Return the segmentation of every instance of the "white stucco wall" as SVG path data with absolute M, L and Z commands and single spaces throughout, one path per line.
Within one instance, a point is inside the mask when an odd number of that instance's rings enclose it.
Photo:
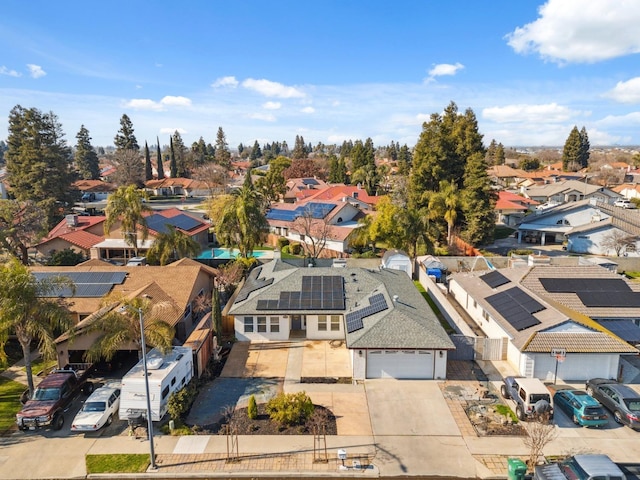
M 290 319 L 283 316 L 270 315 L 266 315 L 267 323 L 267 332 L 257 332 L 257 316 L 253 316 L 254 332 L 244 332 L 244 318 L 250 316 L 238 316 L 234 317 L 234 328 L 236 338 L 240 341 L 256 341 L 279 340 L 285 340 L 289 338 L 290 328 Z M 270 317 L 275 317 L 279 318 L 279 332 L 271 332 Z
M 362 350 L 362 355 L 358 355 L 360 350 L 354 349 L 350 349 L 350 353 L 352 366 L 352 374 L 354 380 L 364 380 L 366 375 L 366 351 Z
M 573 253 L 585 253 L 599 255 L 615 255 L 615 250 L 601 246 L 613 232 L 618 232 L 627 235 L 619 229 L 610 225 L 605 227 L 604 225 L 602 229 L 571 235 L 568 238 L 567 251 Z M 629 256 L 639 256 L 640 242 L 635 242 L 636 247 L 635 251 L 621 252 L 621 255 L 625 253 Z
M 306 315 L 306 339 L 323 340 L 344 339 L 345 337 L 343 321 L 342 315 L 338 315 L 339 319 L 339 330 L 331 330 L 331 315 L 327 314 L 327 331 L 320 331 L 318 328 L 318 315 Z
M 575 380 L 582 381 L 597 377 L 606 378 L 616 378 L 619 361 L 619 354 L 586 354 L 568 353 L 564 362 L 558 364 L 558 368 L 557 372 L 558 378 L 566 382 Z M 538 353 L 536 354 L 527 354 L 534 360 L 534 376 L 544 381 L 553 381 L 556 364 L 556 360 L 548 353 Z

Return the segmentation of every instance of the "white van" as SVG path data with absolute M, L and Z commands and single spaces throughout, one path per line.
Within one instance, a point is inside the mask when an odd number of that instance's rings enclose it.
M 191 347 L 174 346 L 168 354 L 164 355 L 158 350 L 154 348 L 146 355 L 150 397 L 151 403 L 151 415 L 152 421 L 160 421 L 167 412 L 170 395 L 186 386 L 193 376 L 193 356 Z M 147 408 L 143 361 L 141 359 L 123 378 L 121 384 L 121 397 L 118 415 L 121 420 L 146 417 Z

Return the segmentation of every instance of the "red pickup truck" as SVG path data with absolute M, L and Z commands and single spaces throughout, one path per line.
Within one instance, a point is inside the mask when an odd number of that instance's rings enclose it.
M 73 364 L 61 370 L 56 370 L 44 378 L 35 390 L 32 398 L 27 400 L 20 412 L 16 416 L 18 428 L 22 430 L 34 430 L 41 427 L 50 426 L 56 430 L 60 430 L 64 424 L 64 414 L 77 396 L 82 392 L 88 395 L 93 391 L 93 383 L 87 381 L 94 368 L 91 364 Z

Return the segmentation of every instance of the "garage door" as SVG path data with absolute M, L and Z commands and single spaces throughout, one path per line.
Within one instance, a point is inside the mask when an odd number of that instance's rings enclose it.
M 429 351 L 413 350 L 370 350 L 367 354 L 367 378 L 387 378 L 410 379 L 433 379 L 433 352 Z

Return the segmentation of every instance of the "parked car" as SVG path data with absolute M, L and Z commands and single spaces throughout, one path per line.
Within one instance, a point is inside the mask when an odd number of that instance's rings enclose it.
M 614 420 L 620 424 L 626 425 L 634 429 L 640 430 L 640 394 L 629 387 L 612 380 L 600 378 L 596 378 L 586 381 L 586 391 L 613 413 Z
M 634 209 L 637 207 L 634 203 L 627 199 L 620 199 L 614 202 L 614 206 L 623 208 L 628 209 Z
M 599 454 L 580 454 L 558 462 L 540 465 L 535 465 L 534 471 L 533 480 L 555 480 L 562 479 L 585 480 L 625 480 L 626 478 L 619 466 L 610 459 L 607 455 Z
M 96 431 L 103 427 L 111 424 L 114 416 L 118 410 L 120 402 L 120 394 L 121 390 L 119 384 L 109 384 L 95 390 L 85 402 L 81 409 L 74 418 L 71 428 L 72 431 Z
M 84 202 L 92 202 L 96 200 L 96 196 L 94 192 L 86 192 L 82 194 L 81 200 Z
M 605 426 L 608 422 L 608 416 L 602 405 L 584 390 L 566 389 L 557 391 L 553 397 L 553 402 L 555 407 L 563 411 L 575 424 L 583 426 Z
M 512 398 L 516 404 L 516 416 L 522 421 L 544 414 L 548 414 L 551 419 L 553 416 L 553 410 L 551 396 L 549 391 L 542 381 L 536 378 L 525 378 L 506 376 L 501 387 L 501 394 L 506 399 Z

